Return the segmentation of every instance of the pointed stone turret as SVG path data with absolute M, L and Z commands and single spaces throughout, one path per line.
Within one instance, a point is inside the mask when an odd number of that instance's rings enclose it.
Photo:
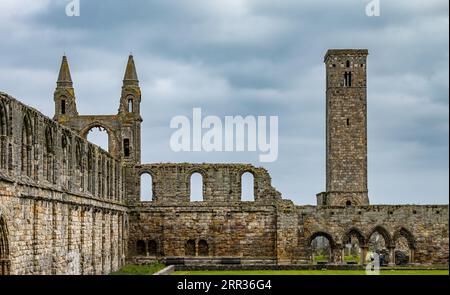
M 139 82 L 135 65 L 133 57 L 133 55 L 129 55 L 128 61 L 123 81 L 123 85 L 126 86 L 130 85 L 134 86 L 138 86 Z
M 58 87 L 70 87 L 73 85 L 69 67 L 68 61 L 66 56 L 65 55 L 62 57 L 62 61 L 59 73 L 57 84 Z
M 65 117 L 78 115 L 74 90 L 70 71 L 67 57 L 64 55 L 62 58 L 60 69 L 57 82 L 57 86 L 54 93 L 55 108 L 55 112 L 54 119 L 60 122 L 60 123 L 64 123 L 64 119 Z

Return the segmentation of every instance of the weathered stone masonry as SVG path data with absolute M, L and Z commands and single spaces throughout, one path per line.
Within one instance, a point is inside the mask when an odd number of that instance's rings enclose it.
M 265 169 L 246 164 L 204 164 L 178 163 L 141 164 L 140 108 L 141 94 L 133 57 L 129 57 L 124 77 L 118 113 L 114 115 L 79 115 L 67 58 L 63 57 L 54 97 L 56 114 L 52 120 L 4 93 L 0 93 L 0 274 L 106 274 L 117 269 L 126 262 L 146 262 L 162 259 L 168 263 L 207 264 L 239 263 L 244 264 L 313 264 L 313 240 L 321 236 L 329 242 L 330 263 L 343 265 L 346 246 L 356 242 L 361 249 L 360 264 L 365 263 L 364 256 L 368 253 L 372 237 L 377 233 L 384 244 L 390 264 L 398 263 L 396 254 L 400 247 L 407 247 L 409 264 L 448 265 L 448 205 L 369 205 L 367 178 L 367 131 L 366 88 L 367 50 L 329 50 L 324 58 L 327 71 L 326 97 L 327 153 L 326 191 L 317 195 L 318 206 L 297 206 L 291 201 L 282 199 L 281 195 L 271 184 L 271 177 Z M 109 137 L 109 152 L 86 141 L 88 132 L 95 127 L 105 128 Z M 241 181 L 245 172 L 253 176 L 254 201 L 243 201 Z M 191 176 L 200 173 L 202 181 L 202 201 L 191 201 Z M 140 188 L 145 185 L 152 187 L 152 201 L 141 201 Z M 152 183 L 140 183 L 143 174 L 151 175 Z
M 123 204 L 121 173 L 120 162 L 98 147 L 91 144 L 66 127 L 56 123 L 35 110 L 22 104 L 4 93 L 0 93 L 0 120 L 2 124 L 2 133 L 0 181 L 0 215 L 3 245 L 0 249 L 0 256 L 2 273 L 21 274 L 105 274 L 120 267 L 125 262 L 127 231 L 127 209 Z

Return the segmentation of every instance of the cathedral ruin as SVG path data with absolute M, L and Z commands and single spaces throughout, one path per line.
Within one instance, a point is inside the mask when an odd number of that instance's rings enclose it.
M 77 110 L 76 99 L 67 58 L 63 57 L 54 97 L 55 113 L 53 120 L 5 93 L 0 92 L 0 274 L 28 275 L 33 274 L 107 274 L 128 263 L 149 263 L 156 260 L 171 264 L 212 265 L 230 264 L 253 265 L 300 265 L 317 263 L 340 264 L 365 264 L 368 252 L 380 251 L 385 254 L 385 264 L 448 265 L 449 235 L 448 205 L 374 205 L 369 203 L 367 176 L 367 49 L 334 49 L 325 54 L 326 78 L 326 191 L 317 194 L 317 205 L 297 205 L 283 197 L 271 184 L 271 177 L 266 169 L 246 164 L 141 163 L 141 92 L 133 56 L 128 57 L 118 111 L 116 115 L 80 115 Z M 87 141 L 88 132 L 98 126 L 109 134 L 108 152 Z M 241 181 L 244 174 L 250 174 L 253 179 L 254 200 L 243 201 Z M 200 175 L 202 182 L 202 201 L 190 200 L 192 175 Z M 143 201 L 140 195 L 142 174 L 151 176 L 152 201 Z M 354 262 L 347 257 L 356 257 Z

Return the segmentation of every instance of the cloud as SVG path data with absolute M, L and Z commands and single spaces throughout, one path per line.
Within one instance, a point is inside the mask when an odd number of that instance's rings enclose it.
M 369 188 L 372 203 L 448 203 L 448 64 L 449 60 L 448 23 L 448 0 L 381 1 L 381 16 L 369 18 L 365 14 L 366 1 L 229 0 L 211 1 L 195 0 L 121 1 L 81 0 L 81 16 L 70 18 L 65 15 L 65 0 L 52 1 L 8 0 L 0 2 L 0 37 L 5 41 L 0 48 L 0 88 L 53 117 L 53 94 L 61 55 L 66 52 L 69 57 L 80 113 L 108 114 L 117 112 L 120 89 L 127 56 L 131 50 L 134 54 L 143 94 L 141 109 L 143 118 L 142 132 L 143 162 L 177 161 L 208 162 L 250 162 L 260 167 L 256 153 L 174 153 L 169 149 L 170 119 L 177 115 L 191 116 L 193 107 L 201 107 L 205 115 L 278 115 L 280 127 L 279 161 L 263 165 L 270 171 L 274 185 L 287 197 L 300 204 L 315 204 L 315 193 L 325 190 L 325 74 L 323 56 L 328 48 L 369 48 L 368 68 Z

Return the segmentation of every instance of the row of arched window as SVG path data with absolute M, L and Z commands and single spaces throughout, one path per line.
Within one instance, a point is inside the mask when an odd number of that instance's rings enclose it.
M 255 183 L 254 175 L 250 172 L 244 172 L 241 177 L 241 201 L 254 201 L 255 197 L 254 192 Z M 203 197 L 204 193 L 203 177 L 201 173 L 196 172 L 191 175 L 190 180 L 190 201 L 204 201 Z M 153 181 L 152 177 L 150 173 L 143 173 L 141 176 L 141 191 L 140 193 L 141 197 L 141 201 L 153 201 L 154 197 L 153 186 Z
M 0 100 L 0 169 L 9 173 L 14 169 L 13 161 L 18 161 L 18 173 L 35 181 L 45 181 L 53 185 L 60 184 L 63 189 L 85 191 L 102 198 L 120 200 L 120 192 L 121 166 L 119 162 L 104 152 L 87 143 L 83 139 L 76 137 L 68 130 L 63 129 L 59 135 L 57 124 L 45 118 L 44 123 L 42 138 L 38 136 L 38 119 L 25 109 L 23 113 L 20 137 L 19 148 L 12 156 L 14 143 L 12 131 L 9 127 L 12 121 L 10 117 L 11 113 L 5 105 L 4 101 Z M 88 152 L 84 152 L 87 144 Z M 85 177 L 87 171 L 87 185 Z

